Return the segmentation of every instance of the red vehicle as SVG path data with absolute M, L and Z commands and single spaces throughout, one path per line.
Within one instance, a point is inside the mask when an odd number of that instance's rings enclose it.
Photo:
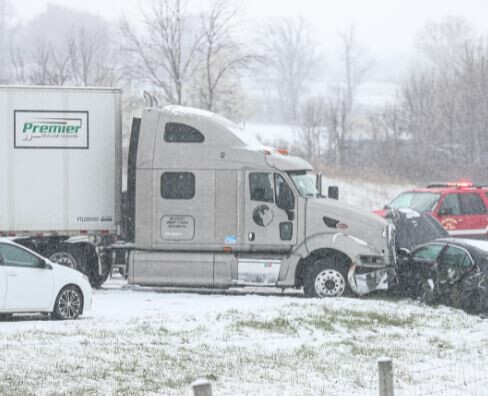
M 383 217 L 388 209 L 392 209 L 409 208 L 418 212 L 425 212 L 430 214 L 438 220 L 449 233 L 451 236 L 475 238 L 480 239 L 488 239 L 488 186 L 479 186 L 467 181 L 462 181 L 454 183 L 433 183 L 425 188 L 418 188 L 404 192 L 397 196 L 389 205 L 385 205 L 384 210 L 374 211 Z

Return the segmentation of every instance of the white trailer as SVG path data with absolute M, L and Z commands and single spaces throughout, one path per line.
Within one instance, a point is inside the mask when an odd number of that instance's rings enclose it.
M 109 88 L 76 88 L 0 86 L 0 236 L 11 236 L 20 237 L 23 243 L 44 255 L 87 273 L 93 284 L 100 283 L 104 278 L 103 262 L 99 262 L 100 249 L 109 244 L 119 232 L 120 214 L 122 156 L 121 151 L 121 90 Z
M 114 264 L 127 264 L 128 281 L 132 284 L 165 286 L 226 287 L 249 284 L 256 285 L 304 288 L 306 295 L 324 297 L 353 293 L 361 294 L 388 287 L 388 281 L 394 277 L 394 227 L 381 217 L 324 197 L 311 180 L 312 167 L 309 163 L 282 150 L 265 147 L 231 121 L 210 112 L 176 106 L 158 107 L 148 106 L 139 118 L 133 119 L 128 156 L 127 192 L 122 217 L 121 174 L 121 91 L 113 89 L 34 87 L 0 87 L 0 235 L 15 236 L 18 242 L 57 262 L 76 268 L 87 275 L 95 287 L 104 282 Z M 122 234 L 127 243 L 113 244 Z

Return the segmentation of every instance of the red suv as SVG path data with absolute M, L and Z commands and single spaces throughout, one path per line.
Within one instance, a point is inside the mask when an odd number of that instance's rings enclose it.
M 425 188 L 419 188 L 404 192 L 397 196 L 390 204 L 385 206 L 384 210 L 374 212 L 380 215 L 384 215 L 387 209 L 391 209 L 409 208 L 419 212 L 427 212 L 437 219 L 452 236 L 478 238 L 488 239 L 488 186 L 477 186 L 470 182 L 461 181 L 456 183 L 433 183 Z

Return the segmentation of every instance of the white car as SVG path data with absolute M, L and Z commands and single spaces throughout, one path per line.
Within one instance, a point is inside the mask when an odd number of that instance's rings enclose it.
M 78 271 L 53 263 L 28 249 L 13 242 L 8 239 L 0 238 L 0 318 L 5 319 L 9 317 L 14 313 L 51 313 L 53 318 L 62 320 L 75 319 L 83 312 L 91 309 L 92 299 L 92 290 L 87 277 Z

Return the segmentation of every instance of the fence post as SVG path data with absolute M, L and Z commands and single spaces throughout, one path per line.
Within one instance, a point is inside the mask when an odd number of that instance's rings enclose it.
M 387 357 L 382 357 L 378 359 L 378 367 L 379 389 L 379 396 L 394 396 L 393 372 L 392 363 L 392 359 Z
M 193 395 L 196 396 L 212 396 L 212 388 L 210 382 L 205 379 L 197 379 L 191 384 L 193 391 Z

